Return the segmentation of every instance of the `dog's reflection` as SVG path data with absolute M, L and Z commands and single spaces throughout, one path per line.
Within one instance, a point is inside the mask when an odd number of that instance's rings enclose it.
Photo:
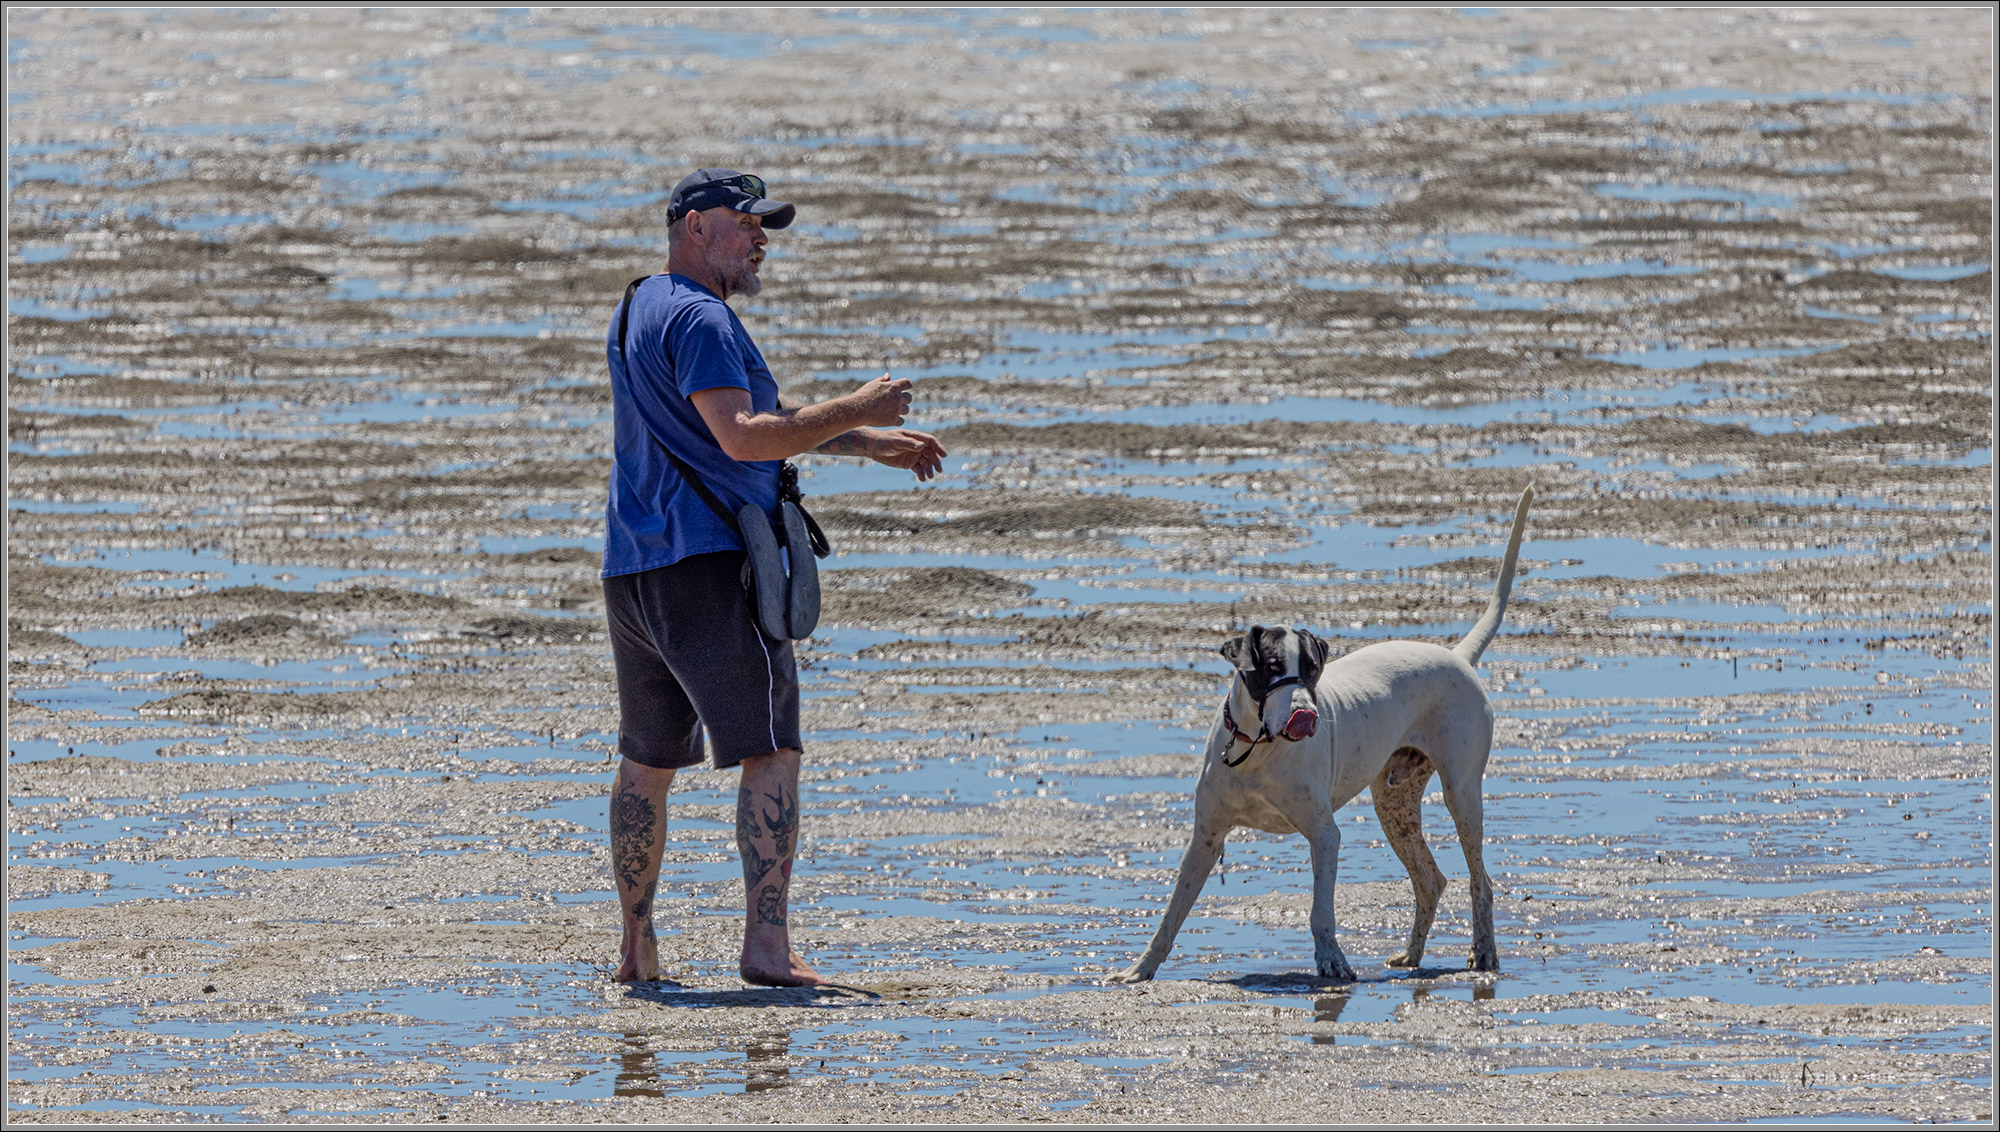
M 1336 993 L 1314 1000 L 1314 1022 L 1319 1023 L 1330 1023 L 1338 1021 L 1342 1012 L 1350 1001 L 1350 995 L 1346 993 Z M 1314 1045 L 1337 1045 L 1337 1036 L 1329 1033 L 1314 1033 L 1311 1040 Z
M 1313 1021 L 1317 1023 L 1337 1023 L 1353 997 L 1347 991 L 1336 991 L 1315 999 Z M 1483 980 L 1472 984 L 1471 997 L 1474 1002 L 1494 1001 L 1495 988 L 1492 982 Z M 1430 999 L 1435 988 L 1427 983 L 1410 986 L 1411 1005 L 1421 1004 Z M 1314 1045 L 1335 1045 L 1338 1040 L 1336 1034 L 1315 1032 L 1310 1038 Z

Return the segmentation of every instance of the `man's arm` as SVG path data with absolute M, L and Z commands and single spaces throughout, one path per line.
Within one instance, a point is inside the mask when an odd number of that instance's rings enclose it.
M 941 472 L 943 459 L 948 454 L 933 435 L 911 429 L 857 428 L 841 434 L 815 447 L 812 451 L 821 454 L 865 457 L 889 466 L 912 471 L 920 481 L 928 481 Z M 794 411 L 780 398 L 779 412 Z
M 830 455 L 855 456 L 869 457 L 868 430 L 854 429 L 834 437 L 812 449 L 813 452 Z
M 812 450 L 860 427 L 901 425 L 912 396 L 909 379 L 893 379 L 885 374 L 847 395 L 794 409 L 783 408 L 761 413 L 754 411 L 748 390 L 723 386 L 694 393 L 690 398 L 723 451 L 733 459 L 744 462 L 786 459 Z
M 840 434 L 814 447 L 810 451 L 818 454 L 852 456 L 868 456 L 867 434 L 872 430 L 857 428 Z M 788 402 L 784 397 L 780 396 L 775 412 L 781 415 L 794 415 L 800 406 Z

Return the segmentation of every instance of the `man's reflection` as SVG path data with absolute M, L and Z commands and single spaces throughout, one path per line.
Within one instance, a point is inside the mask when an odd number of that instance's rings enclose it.
M 648 1036 L 644 1034 L 626 1033 L 624 1039 L 626 1049 L 620 1053 L 621 1069 L 615 1080 L 613 1097 L 636 1097 L 663 1098 L 654 1052 L 648 1044 Z
M 784 1088 L 789 1084 L 787 1058 L 789 1054 L 789 1034 L 767 1035 L 753 1040 L 746 1048 L 745 1093 L 754 1093 Z

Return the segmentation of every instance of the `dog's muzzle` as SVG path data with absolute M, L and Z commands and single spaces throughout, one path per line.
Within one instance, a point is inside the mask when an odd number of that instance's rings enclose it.
M 1260 729 L 1256 738 L 1243 734 L 1237 725 L 1228 700 L 1224 706 L 1224 725 L 1231 732 L 1233 740 L 1239 740 L 1248 745 L 1242 755 L 1232 762 L 1224 755 L 1224 764 L 1231 767 L 1241 765 L 1258 745 L 1272 741 L 1276 738 L 1262 722 L 1264 708 L 1270 696 L 1286 686 L 1307 687 L 1305 679 L 1300 676 L 1288 676 L 1275 682 L 1267 688 L 1264 696 L 1256 699 Z M 1317 712 L 1308 707 L 1295 709 L 1278 734 L 1289 741 L 1298 741 L 1310 737 L 1316 732 L 1318 720 Z

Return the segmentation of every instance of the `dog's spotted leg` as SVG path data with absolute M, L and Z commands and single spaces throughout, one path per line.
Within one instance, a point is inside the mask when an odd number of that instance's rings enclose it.
M 1419 968 L 1426 943 L 1446 880 L 1433 857 L 1421 827 L 1421 801 L 1433 772 L 1428 756 L 1407 746 L 1395 752 L 1371 785 L 1371 797 L 1386 839 L 1408 872 L 1413 890 L 1414 907 L 1411 930 L 1404 952 L 1386 961 L 1389 967 Z
M 1320 977 L 1340 981 L 1353 981 L 1356 977 L 1337 941 L 1336 935 L 1334 894 L 1341 835 L 1329 808 L 1326 818 L 1315 828 L 1304 831 L 1310 844 L 1314 887 L 1310 917 L 1316 972 Z
M 1493 893 L 1491 880 L 1483 861 L 1483 801 L 1478 778 L 1469 782 L 1444 783 L 1446 800 L 1455 824 L 1468 867 L 1473 937 L 1469 966 L 1473 971 L 1497 971 L 1499 967 L 1493 915 Z
M 1149 945 L 1138 961 L 1125 970 L 1108 977 L 1111 982 L 1132 983 L 1149 981 L 1169 953 L 1179 930 L 1190 911 L 1200 890 L 1221 856 L 1228 828 L 1205 821 L 1198 812 L 1196 830 L 1183 858 L 1169 905 Z

